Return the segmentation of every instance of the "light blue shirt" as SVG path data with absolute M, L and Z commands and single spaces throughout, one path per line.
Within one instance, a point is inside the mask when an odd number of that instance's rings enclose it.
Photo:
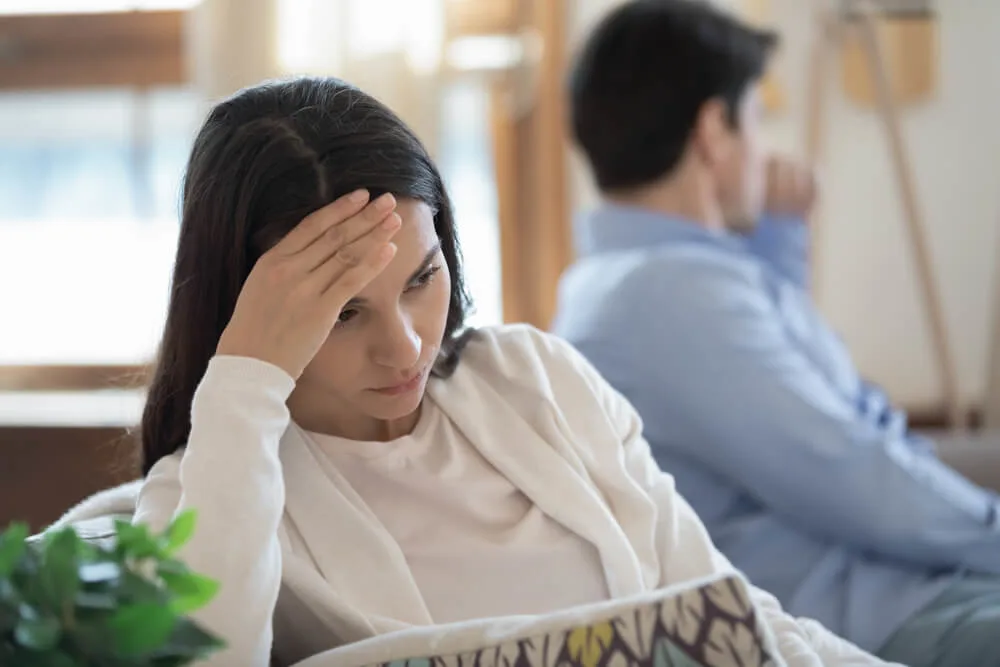
M 805 291 L 807 228 L 798 221 L 765 220 L 752 238 L 713 233 L 692 223 L 622 206 L 607 206 L 578 221 L 579 260 L 563 277 L 555 331 L 573 343 L 640 412 L 653 453 L 703 520 L 716 544 L 755 584 L 774 593 L 793 615 L 811 617 L 867 650 L 875 652 L 904 621 L 939 595 L 963 570 L 1000 574 L 1000 534 L 995 496 L 967 481 L 935 457 L 932 443 L 907 431 L 906 415 L 894 408 L 880 390 L 862 380 L 844 346 L 813 306 Z

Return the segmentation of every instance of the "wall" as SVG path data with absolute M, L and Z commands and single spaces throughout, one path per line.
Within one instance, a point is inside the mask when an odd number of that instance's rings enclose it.
M 986 382 L 993 297 L 1000 218 L 1000 147 L 1000 58 L 996 57 L 995 36 L 1000 28 L 1000 3 L 977 0 L 938 0 L 941 49 L 938 92 L 934 99 L 904 112 L 903 129 L 908 144 L 959 375 L 960 389 L 965 401 L 980 401 Z M 931 355 L 932 348 L 887 150 L 878 117 L 846 101 L 840 90 L 836 61 L 831 69 L 827 113 L 827 152 L 822 174 L 824 192 L 821 215 L 824 232 L 818 254 L 818 304 L 845 339 L 864 374 L 885 386 L 898 402 L 912 408 L 934 407 L 941 401 L 940 385 Z M 775 64 L 788 96 L 788 107 L 767 120 L 767 136 L 775 148 L 801 154 L 803 147 L 808 56 L 811 42 L 811 3 L 800 0 L 772 0 L 773 13 L 785 44 Z M 620 0 L 573 0 L 570 22 L 576 44 L 592 21 Z M 577 159 L 573 186 L 578 209 L 593 201 L 593 190 Z

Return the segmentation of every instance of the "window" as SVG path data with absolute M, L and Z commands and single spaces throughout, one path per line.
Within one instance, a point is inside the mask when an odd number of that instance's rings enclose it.
M 0 330 L 0 364 L 123 364 L 144 362 L 153 354 L 161 329 L 176 235 L 179 184 L 193 132 L 197 129 L 199 106 L 194 93 L 182 88 L 163 88 L 140 94 L 124 89 L 0 94 L 0 306 L 5 324 Z
M 175 7 L 194 4 L 183 0 L 135 2 L 33 0 L 29 3 L 7 1 L 0 19 L 4 48 L 19 56 L 6 59 L 0 69 L 0 308 L 4 323 L 0 330 L 0 365 L 132 364 L 145 362 L 154 351 L 161 324 L 176 231 L 178 187 L 191 137 L 199 122 L 200 102 L 187 84 L 182 51 L 184 12 L 175 11 L 98 13 L 104 10 Z M 63 15 L 69 9 L 83 14 Z
M 198 91 L 182 81 L 141 87 L 104 80 L 97 84 L 4 86 L 0 77 L 0 314 L 0 365 L 129 365 L 146 363 L 155 352 L 164 319 L 178 227 L 179 190 L 187 155 L 205 109 Z M 439 78 L 438 129 L 433 148 L 454 202 L 464 254 L 468 286 L 477 306 L 471 323 L 481 325 L 502 322 L 500 237 L 490 120 L 490 83 L 479 76 Z M 181 9 L 197 5 L 197 0 L 7 0 L 0 14 L 76 12 L 97 13 L 136 9 Z M 410 68 L 426 67 L 438 46 L 394 34 Z M 323 63 L 329 53 L 318 51 L 297 56 Z M 283 0 L 278 8 L 302 6 L 316 0 Z M 366 59 L 350 52 L 345 62 L 364 68 Z M 45 35 L 48 44 L 64 44 L 55 32 Z M 419 0 L 435 7 L 439 0 Z M 357 21 L 366 15 L 358 9 Z
M 501 287 L 500 246 L 496 181 L 494 173 L 489 121 L 489 86 L 482 79 L 458 79 L 446 85 L 442 99 L 442 108 L 439 164 L 454 205 L 459 237 L 464 255 L 467 287 L 473 297 L 475 309 L 469 323 L 478 326 L 503 322 Z

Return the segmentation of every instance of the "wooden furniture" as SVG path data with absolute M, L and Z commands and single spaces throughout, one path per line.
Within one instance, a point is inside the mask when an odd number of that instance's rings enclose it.
M 996 266 L 993 282 L 992 317 L 988 346 L 988 350 L 986 394 L 984 398 L 982 414 L 984 426 L 990 429 L 1000 430 L 1000 248 L 994 261 Z
M 937 89 L 939 40 L 937 18 L 927 1 L 914 0 L 910 8 L 882 14 L 874 17 L 873 26 L 880 44 L 885 74 L 894 101 L 901 106 L 911 105 L 928 99 Z M 880 85 L 869 64 L 869 48 L 866 44 L 864 35 L 848 30 L 841 54 L 841 82 L 848 99 L 861 107 L 877 109 L 882 104 L 879 89 Z
M 137 450 L 132 431 L 139 420 L 144 398 L 142 387 L 146 369 L 137 366 L 0 366 L 0 527 L 15 521 L 27 521 L 35 533 L 56 519 L 71 506 L 98 491 L 138 477 Z
M 1000 493 L 1000 431 L 986 430 L 978 433 L 932 432 L 928 433 L 935 441 L 940 459 L 975 484 Z
M 183 47 L 184 11 L 134 11 L 107 13 L 15 15 L 0 16 L 0 90 L 58 89 L 106 86 L 131 86 L 180 85 L 188 80 Z
M 567 51 L 565 28 L 568 0 L 540 0 L 529 2 L 510 0 L 490 0 L 489 4 L 472 0 L 446 0 L 446 42 L 471 37 L 498 37 L 517 42 L 521 48 L 520 60 L 504 70 L 476 74 L 489 77 L 491 105 L 490 120 L 500 233 L 503 312 L 505 321 L 527 322 L 547 329 L 555 312 L 558 280 L 572 259 L 568 182 L 568 138 L 564 92 Z
M 134 448 L 127 429 L 123 427 L 96 427 L 23 425 L 2 425 L 0 429 L 0 528 L 12 521 L 26 521 L 33 532 L 37 532 L 59 517 L 74 504 L 94 493 L 138 476 L 133 463 Z
M 138 389 L 81 388 L 70 383 L 61 387 L 52 382 L 45 390 L 38 384 L 31 390 L 0 390 L 0 527 L 14 520 L 28 522 L 35 532 L 56 519 L 71 506 L 93 493 L 138 477 L 137 452 L 130 428 L 138 422 L 143 401 L 143 392 Z

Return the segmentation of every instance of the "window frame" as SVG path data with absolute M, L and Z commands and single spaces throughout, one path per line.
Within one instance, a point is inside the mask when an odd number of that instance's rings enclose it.
M 60 90 L 111 87 L 133 88 L 140 93 L 152 86 L 182 86 L 191 83 L 185 52 L 185 31 L 189 10 L 137 10 L 120 12 L 60 14 L 21 14 L 0 16 L 0 91 Z M 0 391 L 86 391 L 110 388 L 134 388 L 140 386 L 147 373 L 146 365 L 97 364 L 20 365 L 0 364 Z

